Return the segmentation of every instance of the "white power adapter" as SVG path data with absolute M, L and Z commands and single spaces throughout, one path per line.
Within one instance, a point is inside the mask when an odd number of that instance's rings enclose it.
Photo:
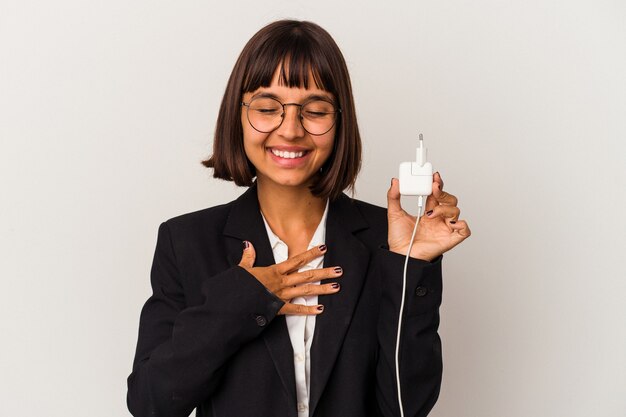
M 433 171 L 432 163 L 427 162 L 427 150 L 423 145 L 423 136 L 420 132 L 419 137 L 419 146 L 416 151 L 416 162 L 401 162 L 399 170 L 400 192 L 402 195 L 421 196 L 427 196 L 432 193 Z
M 426 197 L 432 194 L 433 174 L 433 168 L 430 162 L 427 162 L 427 150 L 423 145 L 423 136 L 420 132 L 419 137 L 419 146 L 416 152 L 416 162 L 401 162 L 399 169 L 399 183 L 401 195 L 410 196 L 418 196 L 418 211 L 414 228 L 407 253 L 404 266 L 402 295 L 399 314 L 396 344 L 395 359 L 397 391 L 400 412 L 400 416 L 404 417 L 404 413 L 401 392 L 399 356 L 402 319 L 406 294 L 406 279 L 409 257 L 420 219 L 423 213 Z

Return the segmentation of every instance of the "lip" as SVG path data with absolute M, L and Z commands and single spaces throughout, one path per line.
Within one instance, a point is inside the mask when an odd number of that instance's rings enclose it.
M 280 166 L 286 168 L 296 168 L 306 164 L 307 161 L 312 152 L 304 148 L 298 147 L 290 147 L 286 146 L 284 147 L 268 147 L 266 151 L 274 162 Z M 305 153 L 302 157 L 296 158 L 282 158 L 272 153 L 271 149 L 275 149 L 285 151 L 293 152 L 297 152 L 304 151 Z

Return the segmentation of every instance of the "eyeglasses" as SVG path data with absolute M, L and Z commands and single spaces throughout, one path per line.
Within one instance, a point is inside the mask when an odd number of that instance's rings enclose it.
M 340 108 L 336 108 L 332 102 L 316 98 L 301 104 L 293 103 L 282 103 L 276 99 L 268 97 L 258 97 L 251 100 L 249 103 L 241 102 L 241 105 L 247 107 L 247 118 L 251 126 L 256 130 L 262 133 L 269 133 L 279 128 L 284 120 L 285 112 L 285 106 L 291 105 L 299 107 L 298 117 L 305 131 L 312 135 L 320 136 L 326 133 L 332 129 L 336 122 L 337 114 L 342 112 Z

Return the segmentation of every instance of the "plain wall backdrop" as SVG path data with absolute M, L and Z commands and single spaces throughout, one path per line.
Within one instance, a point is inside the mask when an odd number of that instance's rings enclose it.
M 245 190 L 213 178 L 199 162 L 209 155 L 218 107 L 232 67 L 245 42 L 262 26 L 281 17 L 311 20 L 329 30 L 341 48 L 350 68 L 364 146 L 364 159 L 355 197 L 384 206 L 390 178 L 397 175 L 398 163 L 413 157 L 418 133 L 423 132 L 434 167 L 441 172 L 448 191 L 455 195 L 474 235 L 444 256 L 444 297 L 441 328 L 445 367 L 441 396 L 432 417 L 616 417 L 626 415 L 626 228 L 621 214 L 626 202 L 626 4 L 617 0 L 464 0 L 392 2 L 324 1 L 53 1 L 1 0 L 0 5 L 0 275 L 0 416 L 126 416 L 126 378 L 131 370 L 141 307 L 150 294 L 149 273 L 159 224 L 172 216 L 231 201 Z M 414 212 L 415 200 L 403 199 L 405 209 Z

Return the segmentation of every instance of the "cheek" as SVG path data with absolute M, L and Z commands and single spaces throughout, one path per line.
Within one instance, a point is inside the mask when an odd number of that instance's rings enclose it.
M 259 147 L 257 143 L 249 135 L 244 132 L 244 142 L 243 140 L 244 150 L 246 155 L 251 162 L 255 162 L 258 158 L 259 152 Z
M 250 126 L 243 114 L 242 120 L 243 140 L 244 148 L 247 153 L 256 151 L 258 147 L 263 144 L 268 134 L 261 133 L 255 130 Z
M 329 134 L 319 138 L 317 144 L 316 144 L 319 149 L 322 149 L 324 154 L 329 156 L 332 152 L 334 145 L 335 138 L 335 134 L 334 129 L 331 133 L 330 131 Z

